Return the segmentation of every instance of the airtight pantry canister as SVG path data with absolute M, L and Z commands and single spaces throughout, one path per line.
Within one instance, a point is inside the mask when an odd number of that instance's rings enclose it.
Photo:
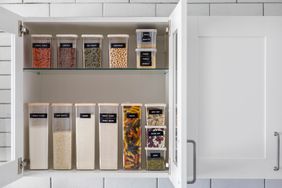
M 79 169 L 85 170 L 90 169 L 94 169 L 95 167 L 95 104 L 91 103 L 76 103 L 75 105 L 76 133 L 76 168 Z
M 68 103 L 55 103 L 57 104 L 52 104 L 52 119 L 53 141 L 53 168 L 56 169 L 71 169 L 72 167 L 72 104 Z

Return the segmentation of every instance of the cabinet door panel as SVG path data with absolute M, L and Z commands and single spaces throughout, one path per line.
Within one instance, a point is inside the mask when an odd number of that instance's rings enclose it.
M 264 180 L 232 180 L 226 179 L 228 180 L 223 180 L 217 179 L 219 180 L 212 180 L 211 186 L 214 188 L 247 188 L 264 188 Z
M 265 180 L 265 188 L 278 188 L 282 187 L 282 180 L 277 180 L 267 179 L 269 180 Z
M 277 141 L 274 135 L 274 131 L 281 132 L 282 121 L 281 116 L 282 96 L 282 67 L 281 63 L 282 57 L 280 50 L 282 46 L 282 28 L 279 24 L 282 18 L 266 17 L 203 17 L 199 18 L 189 17 L 188 37 L 189 63 L 188 81 L 189 95 L 188 100 L 192 105 L 188 107 L 192 113 L 189 120 L 188 129 L 188 136 L 198 141 L 198 175 L 203 178 L 278 178 L 282 175 L 281 171 L 274 172 L 273 168 L 276 163 L 277 147 Z
M 55 188 L 60 188 L 64 187 L 71 188 L 103 188 L 103 178 L 93 178 L 93 176 L 89 177 L 81 176 L 77 174 L 76 176 L 73 176 L 66 181 L 66 178 L 63 176 L 56 176 L 52 177 L 52 187 Z
M 50 188 L 50 178 L 46 177 L 43 178 L 39 177 L 24 177 L 4 187 L 5 188 L 40 188 Z

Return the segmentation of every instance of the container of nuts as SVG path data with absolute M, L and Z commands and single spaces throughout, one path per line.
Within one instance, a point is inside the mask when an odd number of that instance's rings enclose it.
M 146 110 L 146 117 L 147 125 L 150 126 L 164 126 L 166 121 L 165 114 L 166 104 L 145 104 Z
M 100 68 L 102 65 L 102 45 L 103 35 L 85 34 L 81 35 L 81 36 L 83 40 L 83 62 L 84 68 Z
M 109 64 L 110 68 L 127 68 L 128 64 L 128 41 L 129 35 L 125 34 L 111 34 L 107 36 L 109 39 Z

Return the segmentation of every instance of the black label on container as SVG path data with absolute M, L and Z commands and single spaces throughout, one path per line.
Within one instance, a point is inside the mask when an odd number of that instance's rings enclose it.
M 113 113 L 101 113 L 100 116 L 100 123 L 116 123 L 117 121 L 117 114 Z
M 40 119 L 44 119 L 42 118 L 46 119 L 47 117 L 47 113 L 30 113 L 30 118 L 38 119 L 36 118 Z
M 127 151 L 136 152 L 140 149 L 140 146 L 129 145 L 127 149 Z
M 100 47 L 100 43 L 84 43 L 84 48 L 99 48 Z
M 148 136 L 163 136 L 164 134 L 164 132 L 162 131 L 149 131 L 148 134 Z
M 159 153 L 150 153 L 150 157 L 153 158 L 161 158 L 161 154 Z
M 163 114 L 163 110 L 161 109 L 150 109 L 149 112 L 149 114 L 156 115 L 158 115 Z
M 91 118 L 91 113 L 80 113 L 80 118 Z
M 151 40 L 151 33 L 149 32 L 143 32 L 142 35 L 142 42 L 151 42 L 152 38 Z
M 32 46 L 34 48 L 50 48 L 50 43 L 33 43 Z
M 73 48 L 73 43 L 60 43 L 60 48 Z
M 140 65 L 143 66 L 152 66 L 152 52 L 140 52 Z
M 126 117 L 131 119 L 135 118 L 139 118 L 138 113 L 127 113 Z
M 111 43 L 111 48 L 126 48 L 126 43 Z
M 54 118 L 69 118 L 70 117 L 70 113 L 54 113 Z

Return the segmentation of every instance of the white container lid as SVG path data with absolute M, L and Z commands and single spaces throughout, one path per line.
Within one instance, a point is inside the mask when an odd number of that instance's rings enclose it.
M 96 104 L 94 103 L 76 103 L 75 106 L 96 106 Z
M 98 103 L 98 106 L 119 106 L 119 104 L 117 103 Z
M 104 36 L 103 35 L 95 34 L 82 34 L 81 37 L 84 38 L 104 38 Z
M 157 32 L 157 29 L 136 29 L 136 33 L 139 32 Z
M 42 38 L 40 37 L 45 38 L 52 38 L 52 35 L 48 34 L 32 34 L 31 37 L 38 38 Z
M 49 103 L 28 103 L 28 106 L 49 106 Z
M 127 34 L 108 34 L 107 37 L 110 38 L 129 38 L 129 35 Z
M 134 51 L 139 52 L 157 52 L 157 49 L 155 48 L 138 48 Z
M 146 129 L 151 129 L 158 128 L 167 129 L 167 127 L 165 126 L 150 126 L 146 125 L 145 128 Z
M 73 104 L 71 103 L 52 103 L 51 106 L 73 106 Z
M 144 106 L 140 103 L 124 103 L 122 104 L 120 105 L 122 106 Z
M 152 151 L 158 151 L 158 150 L 162 151 L 166 151 L 168 149 L 166 148 L 153 148 L 145 147 L 145 150 Z
M 148 107 L 166 107 L 166 104 L 162 103 L 149 103 L 151 104 L 146 104 L 143 106 Z
M 75 34 L 57 34 L 56 37 L 61 38 L 61 37 L 66 38 L 76 38 L 79 36 Z

